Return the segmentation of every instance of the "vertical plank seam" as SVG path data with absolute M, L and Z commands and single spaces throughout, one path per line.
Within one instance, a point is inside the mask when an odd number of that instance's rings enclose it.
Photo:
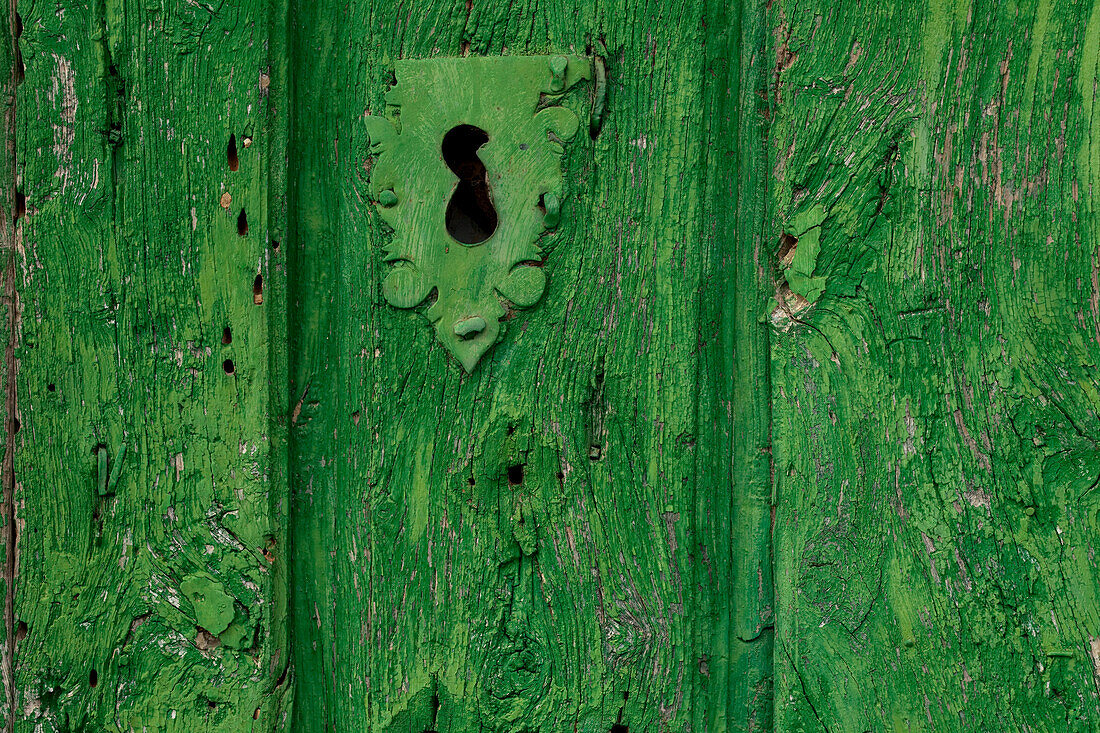
M 16 185 L 17 166 L 15 132 L 16 110 L 16 89 L 19 79 L 19 61 L 17 31 L 17 0 L 9 0 L 8 35 L 10 62 L 7 92 L 9 96 L 4 131 L 8 159 L 9 191 L 5 192 L 6 202 L 10 207 L 2 229 L 5 241 L 0 244 L 6 255 L 4 290 L 4 300 L 8 310 L 8 341 L 5 348 L 5 407 L 7 412 L 3 466 L 2 497 L 4 515 L 3 538 L 5 549 L 5 562 L 3 572 L 5 585 L 4 608 L 4 626 L 5 636 L 2 659 L 2 675 L 7 707 L 5 726 L 6 733 L 14 733 L 16 708 L 14 664 L 15 644 L 15 615 L 14 606 L 17 542 L 14 493 L 15 489 L 14 453 L 17 406 L 15 346 L 19 330 L 17 292 L 15 285 L 16 269 L 16 244 L 20 227 Z
M 284 647 L 272 651 L 278 673 L 272 681 L 272 694 L 280 701 L 272 707 L 271 730 L 289 732 L 292 718 L 295 688 L 292 641 L 290 637 L 290 579 L 291 563 L 289 538 L 291 509 L 290 418 L 291 390 L 288 357 L 290 318 L 288 290 L 289 286 L 288 260 L 289 139 L 292 108 L 290 22 L 290 0 L 270 0 L 268 35 L 269 59 L 267 181 L 267 241 L 260 245 L 266 248 L 267 273 L 272 301 L 267 329 L 269 336 L 269 421 L 271 436 L 271 462 L 276 471 L 268 495 L 268 508 L 276 550 L 273 580 L 273 599 L 275 607 L 271 620 L 273 634 Z M 284 106 L 278 110 L 276 99 Z M 281 267 L 282 277 L 276 277 Z

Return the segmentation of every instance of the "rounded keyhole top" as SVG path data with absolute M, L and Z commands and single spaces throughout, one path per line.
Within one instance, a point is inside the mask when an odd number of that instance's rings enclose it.
M 442 144 L 442 156 L 447 165 L 458 176 L 459 181 L 446 209 L 446 228 L 449 234 L 460 243 L 471 245 L 482 243 L 491 237 L 497 226 L 497 213 L 492 203 L 486 167 L 477 154 L 478 149 L 488 141 L 488 134 L 478 127 L 464 124 L 454 127 L 444 136 Z

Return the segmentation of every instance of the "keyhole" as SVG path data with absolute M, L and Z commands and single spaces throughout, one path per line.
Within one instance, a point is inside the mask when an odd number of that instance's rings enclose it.
M 446 210 L 446 228 L 452 237 L 463 244 L 472 245 L 486 241 L 495 231 L 497 224 L 497 214 L 491 200 L 486 168 L 477 155 L 478 149 L 488 141 L 488 135 L 483 129 L 470 125 L 460 125 L 451 129 L 445 136 L 442 143 L 443 160 L 460 179 Z

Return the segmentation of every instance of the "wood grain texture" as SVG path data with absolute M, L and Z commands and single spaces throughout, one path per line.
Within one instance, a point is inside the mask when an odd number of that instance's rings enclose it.
M 944 730 L 1091 731 L 1100 726 L 1100 610 L 1096 553 L 1100 539 L 1097 367 L 1100 351 L 1096 194 L 1100 173 L 1096 89 L 1100 4 L 1081 1 L 854 3 L 776 0 L 767 13 L 771 83 L 769 222 L 781 285 L 771 315 L 776 496 L 776 729 L 785 731 Z
M 732 730 L 766 723 L 770 597 L 766 547 L 751 547 L 767 534 L 767 456 L 761 455 L 768 391 L 745 391 L 746 405 L 734 404 L 734 389 L 763 386 L 762 370 L 748 368 L 735 378 L 727 369 L 733 346 L 764 365 L 763 298 L 749 317 L 735 317 L 732 276 L 754 282 L 753 243 L 759 236 L 762 198 L 751 203 L 739 188 L 740 174 L 761 175 L 748 160 L 726 163 L 739 138 L 739 104 L 757 105 L 753 86 L 717 87 L 742 78 L 741 56 L 762 60 L 762 38 L 739 54 L 740 14 L 689 2 L 550 3 L 533 6 L 481 3 L 294 2 L 290 45 L 309 65 L 295 64 L 290 298 L 293 500 L 293 627 L 298 681 L 294 730 L 457 731 L 482 730 Z M 369 195 L 370 158 L 363 115 L 381 113 L 394 59 L 564 53 L 607 58 L 607 105 L 599 135 L 577 138 L 567 147 L 561 224 L 541 240 L 549 286 L 539 305 L 507 321 L 507 335 L 467 377 L 418 315 L 386 306 L 380 288 L 387 235 Z M 754 234 L 735 231 L 742 210 L 756 219 Z M 749 242 L 743 270 L 733 240 Z
M 14 731 L 197 731 L 272 730 L 284 716 L 286 654 L 280 512 L 283 440 L 269 417 L 271 395 L 285 393 L 279 367 L 284 332 L 283 271 L 269 236 L 282 225 L 281 198 L 268 190 L 269 167 L 281 165 L 285 136 L 274 117 L 285 114 L 285 72 L 271 69 L 271 9 L 266 3 L 149 3 L 103 0 L 93 3 L 20 2 L 25 81 L 18 90 L 16 159 L 27 211 L 19 233 L 20 328 L 14 344 L 19 366 L 14 464 L 18 551 L 15 596 Z M 102 480 L 100 451 L 110 474 Z

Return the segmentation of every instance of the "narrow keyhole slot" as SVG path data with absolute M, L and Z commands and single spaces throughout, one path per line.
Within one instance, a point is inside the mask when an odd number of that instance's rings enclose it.
M 460 243 L 471 245 L 486 241 L 494 232 L 497 226 L 497 213 L 492 203 L 486 168 L 476 153 L 489 139 L 486 131 L 471 125 L 460 125 L 451 129 L 444 137 L 442 144 L 443 159 L 459 179 L 446 211 L 446 228 L 450 235 Z

